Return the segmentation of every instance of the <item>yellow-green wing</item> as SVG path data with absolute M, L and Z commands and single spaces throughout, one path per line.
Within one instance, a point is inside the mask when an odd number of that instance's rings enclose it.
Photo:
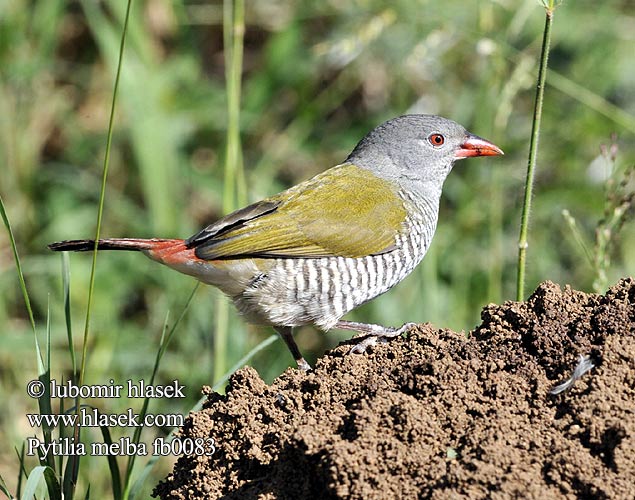
M 404 228 L 406 210 L 394 184 L 379 178 L 369 171 L 349 164 L 335 167 L 291 189 L 228 215 L 187 240 L 188 246 L 195 247 L 197 257 L 207 260 L 244 257 L 323 257 L 328 256 L 359 257 L 382 253 L 394 248 L 396 237 Z

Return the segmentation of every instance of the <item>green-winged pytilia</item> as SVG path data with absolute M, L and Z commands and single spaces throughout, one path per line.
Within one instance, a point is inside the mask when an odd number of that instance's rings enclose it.
M 404 115 L 381 124 L 360 141 L 343 163 L 285 191 L 229 214 L 187 239 L 154 239 L 111 238 L 98 240 L 99 250 L 133 250 L 142 252 L 151 259 L 217 287 L 230 297 L 237 308 L 250 322 L 272 326 L 284 339 L 300 369 L 310 369 L 293 339 L 293 327 L 312 324 L 325 331 L 335 328 L 358 331 L 368 336 L 352 349 L 360 353 L 379 338 L 396 337 L 408 329 L 409 323 L 398 329 L 340 320 L 346 313 L 390 289 L 405 278 L 423 258 L 431 242 L 437 223 L 442 185 L 457 159 L 476 156 L 490 156 L 504 154 L 497 146 L 466 131 L 464 127 L 450 120 L 432 115 Z M 52 250 L 91 251 L 95 246 L 94 240 L 74 240 L 49 244 Z

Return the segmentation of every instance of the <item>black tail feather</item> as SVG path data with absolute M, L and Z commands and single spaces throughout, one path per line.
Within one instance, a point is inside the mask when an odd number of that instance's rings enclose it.
M 100 250 L 117 250 L 140 251 L 150 247 L 147 240 L 135 239 L 118 238 L 116 239 L 100 239 L 97 248 Z M 95 240 L 86 239 L 84 240 L 66 240 L 49 244 L 48 248 L 54 251 L 93 251 L 95 246 Z

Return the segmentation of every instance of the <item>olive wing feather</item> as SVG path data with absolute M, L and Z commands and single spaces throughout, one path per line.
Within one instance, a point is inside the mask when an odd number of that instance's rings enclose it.
M 374 175 L 370 171 L 351 165 L 340 165 L 286 191 L 232 213 L 206 228 L 186 241 L 187 246 L 195 247 L 197 257 L 207 260 L 249 257 L 263 257 L 310 258 L 338 256 L 355 258 L 387 252 L 394 248 L 397 236 L 403 231 L 406 218 L 406 209 L 395 185 Z

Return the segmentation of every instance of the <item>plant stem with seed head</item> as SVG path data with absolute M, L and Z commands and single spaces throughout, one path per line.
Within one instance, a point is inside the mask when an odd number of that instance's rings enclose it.
M 529 152 L 524 199 L 518 247 L 517 291 L 516 300 L 521 301 L 524 297 L 524 293 L 526 266 L 526 256 L 528 245 L 527 237 L 533 187 L 539 135 L 544 95 L 544 88 L 545 84 L 551 36 L 552 21 L 555 7 L 551 1 L 550 5 L 545 5 L 546 10 L 545 25 L 543 35 L 542 49 L 539 70 Z

